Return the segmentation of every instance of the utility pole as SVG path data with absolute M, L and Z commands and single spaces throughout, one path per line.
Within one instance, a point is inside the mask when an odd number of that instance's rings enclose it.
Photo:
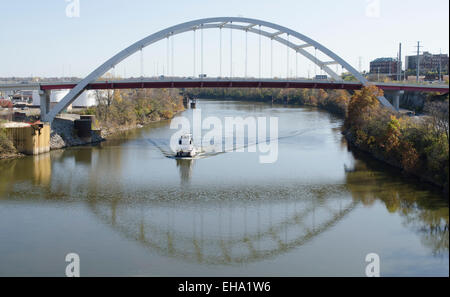
M 397 80 L 401 81 L 402 79 L 402 43 L 400 42 L 398 50 L 398 58 L 397 63 L 398 61 L 397 70 L 398 68 L 397 74 L 398 72 L 397 79 Z
M 417 64 L 416 67 L 417 65 L 416 82 L 419 83 L 420 69 L 420 41 L 418 41 L 417 44 L 417 60 L 416 62 Z
M 439 83 L 442 83 L 442 51 L 440 48 L 439 63 Z

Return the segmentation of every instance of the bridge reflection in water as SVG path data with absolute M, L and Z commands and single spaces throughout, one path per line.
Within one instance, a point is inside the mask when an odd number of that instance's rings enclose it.
M 90 199 L 89 204 L 92 210 L 101 220 L 131 239 L 136 240 L 144 245 L 165 255 L 199 263 L 214 264 L 238 264 L 266 259 L 301 246 L 336 224 L 354 208 L 357 202 L 346 199 L 333 199 L 323 198 L 316 201 L 312 199 L 292 201 L 280 196 L 281 202 L 259 202 L 239 196 L 237 201 L 221 201 L 207 200 L 195 201 L 196 192 L 187 192 L 174 203 L 169 201 L 153 203 L 142 201 L 133 206 L 119 201 L 104 202 Z
M 5 192 L 15 199 L 20 196 L 26 201 L 33 201 L 44 198 L 51 202 L 86 203 L 99 220 L 123 236 L 165 256 L 190 262 L 213 265 L 237 265 L 272 258 L 300 247 L 325 232 L 329 231 L 359 206 L 370 206 L 378 201 L 384 203 L 388 212 L 397 213 L 403 218 L 404 224 L 419 236 L 424 246 L 430 249 L 434 255 L 448 255 L 448 228 L 449 216 L 446 202 L 431 198 L 429 190 L 424 190 L 413 184 L 402 182 L 369 162 L 357 160 L 353 167 L 346 170 L 343 184 L 297 185 L 283 186 L 265 185 L 256 187 L 239 185 L 231 189 L 225 185 L 199 186 L 191 183 L 192 174 L 195 160 L 172 160 L 179 171 L 181 187 L 153 183 L 147 187 L 126 187 L 122 181 L 123 177 L 107 174 L 126 165 L 118 150 L 86 147 L 75 150 L 66 150 L 24 160 L 14 160 L 0 163 L 3 178 L 0 182 L 0 196 L 9 199 Z M 31 170 L 23 170 L 28 163 L 37 165 Z

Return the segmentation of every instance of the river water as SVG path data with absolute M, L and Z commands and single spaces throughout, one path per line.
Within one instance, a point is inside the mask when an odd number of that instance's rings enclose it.
M 398 171 L 350 150 L 341 134 L 342 120 L 318 109 L 274 106 L 259 103 L 204 100 L 197 103 L 203 117 L 278 117 L 278 160 L 272 164 L 259 163 L 260 154 L 249 151 L 255 145 L 249 140 L 245 152 L 207 153 L 193 160 L 176 160 L 169 155 L 169 139 L 176 130 L 170 130 L 168 121 L 124 133 L 98 145 L 66 149 L 39 156 L 0 162 L 0 276 L 64 276 L 66 267 L 65 257 L 69 252 L 80 255 L 81 276 L 365 276 L 367 254 L 376 253 L 380 259 L 381 276 L 449 276 L 449 204 L 438 190 L 403 176 Z M 192 109 L 180 114 L 191 120 Z

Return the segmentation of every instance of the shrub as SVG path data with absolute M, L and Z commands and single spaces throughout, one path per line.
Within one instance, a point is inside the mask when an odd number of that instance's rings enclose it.
M 11 140 L 7 137 L 5 129 L 1 128 L 0 129 L 0 156 L 3 155 L 11 154 L 16 153 L 16 150 Z

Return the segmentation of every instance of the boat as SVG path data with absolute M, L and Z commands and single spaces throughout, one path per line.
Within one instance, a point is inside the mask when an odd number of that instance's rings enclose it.
M 191 99 L 190 103 L 190 107 L 191 109 L 195 109 L 196 108 L 197 100 L 195 99 Z
M 194 144 L 192 134 L 185 134 L 180 137 L 179 142 L 179 147 L 177 151 L 176 157 L 182 158 L 187 157 L 193 157 L 197 154 L 197 150 Z

